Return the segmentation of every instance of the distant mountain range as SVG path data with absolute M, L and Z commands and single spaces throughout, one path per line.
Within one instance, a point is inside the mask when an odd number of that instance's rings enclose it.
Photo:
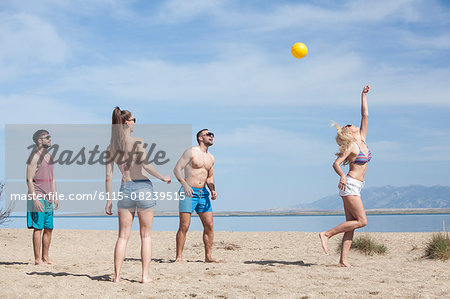
M 365 188 L 362 191 L 361 195 L 365 209 L 419 209 L 450 208 L 450 186 L 432 186 L 430 187 L 418 185 L 411 185 L 413 186 L 400 187 L 388 186 Z M 337 193 L 310 203 L 296 205 L 286 210 L 343 210 L 342 200 Z

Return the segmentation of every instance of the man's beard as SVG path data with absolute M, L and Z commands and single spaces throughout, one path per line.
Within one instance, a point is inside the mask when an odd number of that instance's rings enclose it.
M 48 149 L 51 145 L 46 144 L 42 144 L 42 146 L 44 149 Z

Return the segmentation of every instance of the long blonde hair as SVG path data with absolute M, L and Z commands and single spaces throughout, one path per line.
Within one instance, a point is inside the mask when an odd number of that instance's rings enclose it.
M 356 141 L 352 134 L 350 133 L 346 127 L 342 127 L 337 123 L 333 121 L 332 122 L 331 126 L 336 128 L 337 132 L 336 141 L 339 147 L 339 152 L 335 154 L 337 155 L 335 156 L 340 156 L 348 150 L 352 143 Z M 348 159 L 345 159 L 343 163 L 344 165 L 349 164 L 349 163 Z

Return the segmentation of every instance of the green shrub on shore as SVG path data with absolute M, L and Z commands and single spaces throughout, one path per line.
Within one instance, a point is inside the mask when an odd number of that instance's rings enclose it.
M 387 247 L 383 244 L 379 243 L 368 235 L 364 234 L 363 236 L 359 236 L 353 239 L 352 246 L 351 244 L 351 249 L 355 249 L 367 255 L 380 254 L 385 254 L 387 251 Z M 341 247 L 337 247 L 337 252 L 341 251 Z
M 387 251 L 387 247 L 383 244 L 378 243 L 377 241 L 373 239 L 368 235 L 364 235 L 354 239 L 351 246 L 351 249 L 355 249 L 366 254 L 366 255 L 381 254 L 385 254 Z
M 450 237 L 448 231 L 434 233 L 431 240 L 427 244 L 425 249 L 425 253 L 424 257 L 432 259 L 438 259 L 444 261 L 450 259 Z

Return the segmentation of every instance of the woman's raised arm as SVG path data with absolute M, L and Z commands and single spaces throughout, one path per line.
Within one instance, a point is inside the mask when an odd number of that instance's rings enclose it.
M 370 86 L 366 85 L 363 90 L 361 96 L 361 116 L 360 133 L 363 140 L 364 142 L 366 139 L 368 123 L 368 111 L 367 98 L 367 94 L 370 90 Z

